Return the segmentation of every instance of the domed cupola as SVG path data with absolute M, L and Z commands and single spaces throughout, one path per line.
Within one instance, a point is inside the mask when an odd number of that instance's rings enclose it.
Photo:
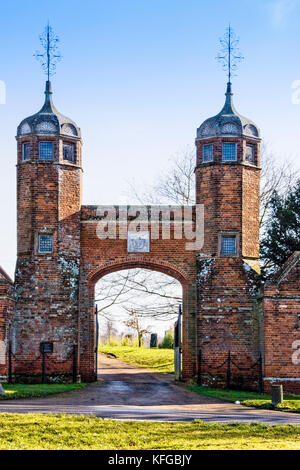
M 45 101 L 43 106 L 39 112 L 23 120 L 17 128 L 17 137 L 24 137 L 32 135 L 43 136 L 61 136 L 70 137 L 74 139 L 81 139 L 81 131 L 74 121 L 58 112 L 53 103 L 52 98 L 51 82 L 47 80 L 45 91 Z
M 254 122 L 238 113 L 235 108 L 233 102 L 232 84 L 230 82 L 227 84 L 226 99 L 223 109 L 217 115 L 206 120 L 197 130 L 197 140 L 221 137 L 250 137 L 254 139 L 260 140 L 260 133 L 259 129 Z

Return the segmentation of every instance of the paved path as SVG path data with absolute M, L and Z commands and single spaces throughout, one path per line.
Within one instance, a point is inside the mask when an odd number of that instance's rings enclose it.
M 172 376 L 129 365 L 115 359 L 111 359 L 101 355 L 99 359 L 101 367 L 100 376 L 101 383 L 88 385 L 86 389 L 46 398 L 0 402 L 0 412 L 92 414 L 104 418 L 144 420 L 173 421 L 190 421 L 197 419 L 209 422 L 262 422 L 268 424 L 300 424 L 300 414 L 284 413 L 251 409 L 238 405 L 227 403 L 217 399 L 198 395 L 187 390 L 182 386 L 174 385 Z

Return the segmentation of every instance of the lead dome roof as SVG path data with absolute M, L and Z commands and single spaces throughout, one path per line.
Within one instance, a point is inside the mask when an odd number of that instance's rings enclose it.
M 235 108 L 233 102 L 232 83 L 227 83 L 226 100 L 224 106 L 219 114 L 204 121 L 201 126 L 197 130 L 197 139 L 205 139 L 213 137 L 228 136 L 242 136 L 249 137 L 260 140 L 260 131 L 258 127 L 254 122 L 238 113 Z
M 58 135 L 67 136 L 80 139 L 81 137 L 81 133 L 80 129 L 74 121 L 58 112 L 52 101 L 52 93 L 51 82 L 47 80 L 45 91 L 45 101 L 43 106 L 39 112 L 24 119 L 17 128 L 17 137 L 21 137 L 32 134 L 39 135 Z

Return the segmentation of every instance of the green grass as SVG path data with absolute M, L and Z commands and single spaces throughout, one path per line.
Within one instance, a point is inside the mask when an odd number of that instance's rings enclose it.
M 278 405 L 275 409 L 278 411 L 291 412 L 296 413 L 300 413 L 300 399 L 293 397 L 291 398 L 285 398 L 283 403 Z M 258 408 L 263 409 L 270 409 L 271 407 L 271 403 L 270 399 L 268 400 L 246 400 L 245 402 L 241 403 L 246 406 Z
M 185 423 L 131 422 L 105 420 L 88 416 L 23 414 L 0 414 L 0 450 L 70 450 L 75 449 L 94 450 L 201 450 L 250 450 L 254 449 L 275 450 L 283 449 L 290 450 L 300 450 L 300 426 L 268 426 L 261 424 L 210 424 L 201 422 Z
M 3 384 L 3 387 L 6 393 L 4 396 L 0 396 L 0 400 L 7 400 L 25 398 L 31 398 L 44 397 L 50 395 L 62 393 L 83 388 L 87 385 L 85 384 L 69 384 L 33 385 L 29 385 L 17 384 L 13 385 Z
M 139 366 L 151 369 L 158 372 L 169 373 L 174 373 L 174 349 L 154 349 L 125 346 L 109 347 L 111 346 L 103 346 L 98 349 L 102 353 L 111 353 L 115 354 L 117 358 L 125 362 Z
M 271 409 L 271 396 L 266 394 L 260 395 L 258 393 L 252 392 L 234 390 L 214 389 L 212 388 L 194 385 L 191 385 L 187 387 L 196 393 L 212 397 L 221 399 L 225 401 L 234 402 L 238 401 L 245 406 L 258 408 L 263 409 Z M 280 411 L 293 412 L 300 413 L 300 397 L 297 397 L 289 395 L 285 395 L 283 404 L 277 406 L 276 410 Z

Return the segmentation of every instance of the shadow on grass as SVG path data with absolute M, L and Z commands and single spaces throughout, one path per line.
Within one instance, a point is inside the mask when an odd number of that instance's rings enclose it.
M 189 385 L 187 388 L 198 394 L 216 398 L 233 403 L 238 401 L 244 406 L 262 409 L 272 409 L 271 396 L 267 394 L 259 394 L 255 392 L 234 390 L 214 389 L 213 388 L 195 385 Z M 275 409 L 277 411 L 300 413 L 300 396 L 298 397 L 289 395 L 285 395 L 283 404 L 278 405 Z

